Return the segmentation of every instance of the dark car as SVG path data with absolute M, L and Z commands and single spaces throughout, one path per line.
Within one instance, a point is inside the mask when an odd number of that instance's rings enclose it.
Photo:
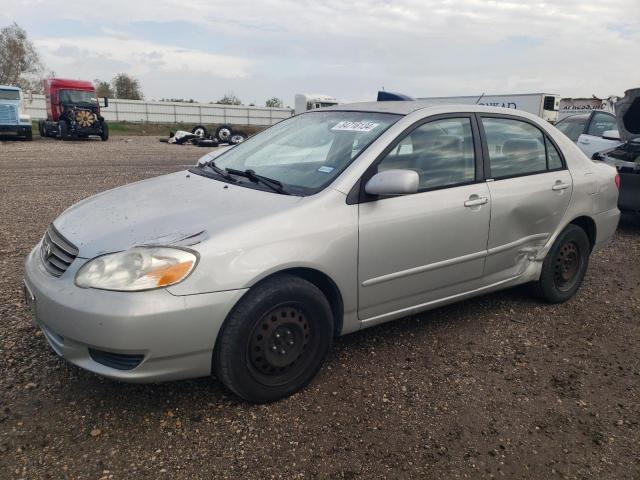
M 614 148 L 600 152 L 594 155 L 594 160 L 599 160 L 616 167 L 619 173 L 621 183 L 618 204 L 619 210 L 634 212 L 640 214 L 640 88 L 627 90 L 624 97 L 619 100 L 615 106 L 617 116 L 618 130 L 624 143 Z

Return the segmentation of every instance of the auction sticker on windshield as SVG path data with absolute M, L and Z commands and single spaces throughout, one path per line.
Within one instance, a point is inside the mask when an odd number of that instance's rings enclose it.
M 366 121 L 341 121 L 332 128 L 332 130 L 337 131 L 344 131 L 365 132 L 369 132 L 376 128 L 380 124 Z

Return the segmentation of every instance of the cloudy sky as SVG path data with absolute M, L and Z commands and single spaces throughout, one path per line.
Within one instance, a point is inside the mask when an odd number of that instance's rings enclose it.
M 176 0 L 112 0 L 99 4 L 83 1 L 0 0 L 0 27 L 16 20 L 25 29 L 39 50 L 48 68 L 65 77 L 88 79 L 108 79 L 123 71 L 140 79 L 146 98 L 181 97 L 210 102 L 231 91 L 247 103 L 263 104 L 266 99 L 276 95 L 292 106 L 294 93 L 307 92 L 330 94 L 345 102 L 372 99 L 380 88 L 416 96 L 433 96 L 490 93 L 521 93 L 542 91 L 574 96 L 622 94 L 625 89 L 640 86 L 640 0 L 558 0 L 548 3 L 529 0 L 367 0 L 266 0 L 258 1 Z

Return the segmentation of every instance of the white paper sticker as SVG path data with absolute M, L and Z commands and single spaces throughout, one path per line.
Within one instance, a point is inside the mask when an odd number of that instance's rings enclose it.
M 331 173 L 334 169 L 334 167 L 326 166 L 322 166 L 318 168 L 318 172 L 327 173 Z
M 331 129 L 337 131 L 344 131 L 365 132 L 369 132 L 376 128 L 380 124 L 366 121 L 358 121 L 354 122 L 350 121 L 341 121 Z

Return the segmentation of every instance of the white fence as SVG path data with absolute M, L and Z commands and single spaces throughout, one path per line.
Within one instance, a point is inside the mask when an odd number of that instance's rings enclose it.
M 100 109 L 102 114 L 108 121 L 116 121 L 158 123 L 219 124 L 224 123 L 244 125 L 269 126 L 291 116 L 291 109 L 211 104 L 172 102 L 155 102 L 119 99 L 109 99 L 109 107 Z M 33 120 L 46 119 L 47 115 L 45 95 L 25 95 L 24 107 L 27 114 L 31 115 Z

